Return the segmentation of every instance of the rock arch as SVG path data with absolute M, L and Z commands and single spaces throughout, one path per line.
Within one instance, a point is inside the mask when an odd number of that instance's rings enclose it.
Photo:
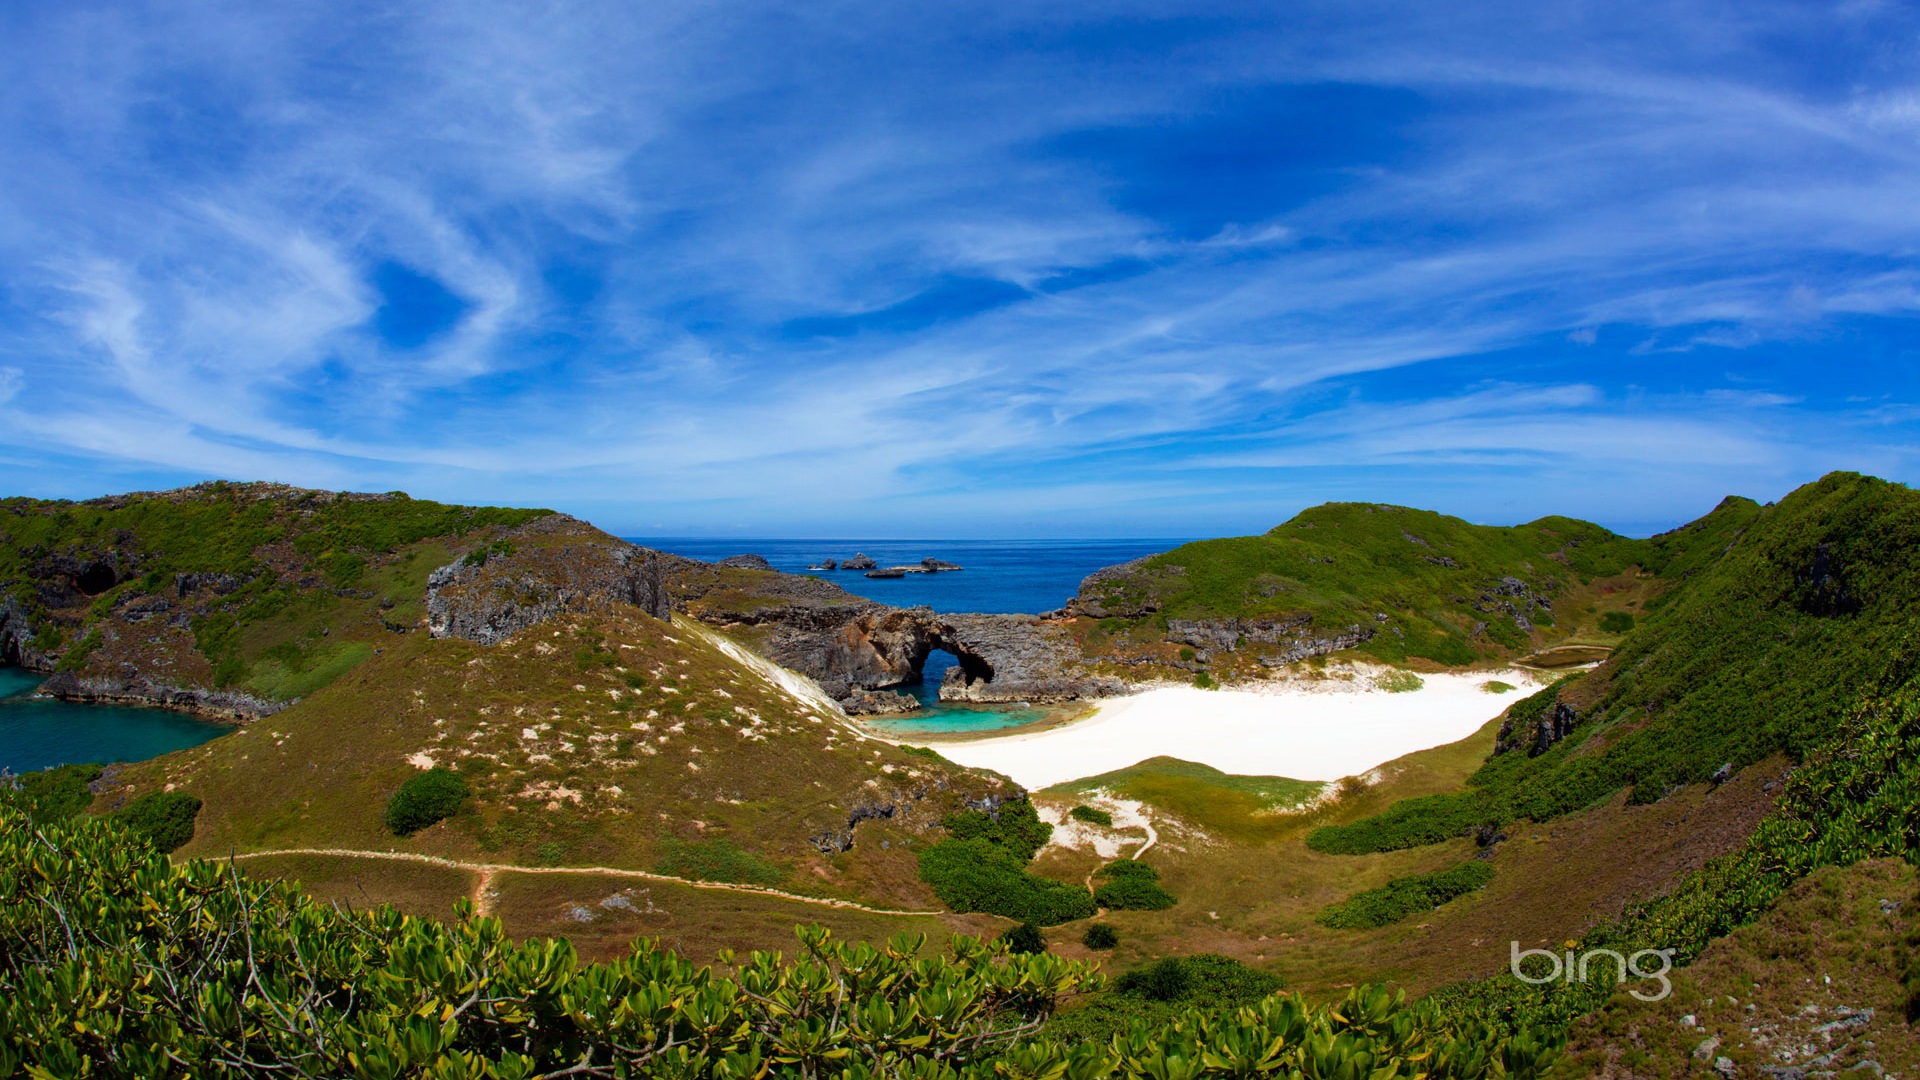
M 1065 630 L 1031 615 L 941 614 L 925 607 L 869 610 L 823 633 L 795 632 L 773 644 L 773 659 L 815 678 L 830 695 L 843 700 L 855 691 L 885 689 L 919 680 L 929 653 L 938 647 L 957 658 L 941 685 L 941 700 L 972 702 L 1050 702 L 1128 692 L 1121 680 L 1089 671 Z

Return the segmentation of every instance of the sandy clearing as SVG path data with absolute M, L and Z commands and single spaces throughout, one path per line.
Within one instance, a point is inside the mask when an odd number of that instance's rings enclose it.
M 999 771 L 1030 790 L 1104 773 L 1161 755 L 1199 762 L 1232 774 L 1277 776 L 1324 781 L 1360 774 L 1396 757 L 1463 739 L 1542 681 L 1536 674 L 1519 670 L 1427 675 L 1422 690 L 1392 694 L 1372 688 L 1363 669 L 1348 681 L 1270 683 L 1257 689 L 1205 690 L 1189 687 L 1166 687 L 1100 703 L 1092 714 L 1078 722 L 1035 733 L 937 744 L 941 755 L 960 764 Z M 1482 685 L 1496 679 L 1520 687 L 1518 692 L 1491 694 Z

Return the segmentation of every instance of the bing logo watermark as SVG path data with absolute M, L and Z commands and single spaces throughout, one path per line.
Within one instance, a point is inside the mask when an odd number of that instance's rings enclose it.
M 1530 985 L 1541 985 L 1561 981 L 1570 984 L 1589 981 L 1593 976 L 1614 978 L 1617 983 L 1624 984 L 1632 977 L 1659 983 L 1659 990 L 1649 993 L 1637 988 L 1627 991 L 1636 999 L 1647 1002 L 1662 1001 L 1672 993 L 1672 986 L 1668 976 L 1672 968 L 1673 949 L 1644 949 L 1628 954 L 1605 948 L 1589 949 L 1576 955 L 1571 941 L 1563 954 L 1544 949 L 1521 949 L 1518 941 L 1510 944 L 1510 969 L 1515 978 Z M 1532 962 L 1543 958 L 1548 964 Z M 1542 972 L 1550 965 L 1550 973 Z

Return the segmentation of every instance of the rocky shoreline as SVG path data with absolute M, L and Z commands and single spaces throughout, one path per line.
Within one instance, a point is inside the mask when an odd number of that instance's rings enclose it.
M 242 692 L 165 684 L 139 675 L 121 679 L 83 678 L 68 672 L 54 672 L 35 691 L 36 695 L 71 702 L 149 707 L 188 714 L 199 718 L 242 726 L 272 715 L 298 701 L 273 701 Z

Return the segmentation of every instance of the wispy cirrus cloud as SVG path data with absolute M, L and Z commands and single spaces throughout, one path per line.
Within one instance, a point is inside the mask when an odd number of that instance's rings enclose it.
M 21 490 L 69 495 L 221 474 L 562 506 L 618 528 L 808 530 L 1208 532 L 1253 527 L 1320 497 L 1399 498 L 1489 520 L 1581 512 L 1636 526 L 1674 523 L 1731 489 L 1769 497 L 1830 467 L 1913 470 L 1911 330 L 1920 305 L 1917 84 L 1896 50 L 1920 25 L 1907 10 L 1665 2 L 1556 13 L 1521 4 L 1434 12 L 1365 4 L 1299 4 L 1285 13 L 1162 6 L 758 9 L 697 4 L 241 6 L 123 2 L 105 8 L 15 7 L 1 14 L 0 157 L 14 164 L 0 196 L 0 446 Z

